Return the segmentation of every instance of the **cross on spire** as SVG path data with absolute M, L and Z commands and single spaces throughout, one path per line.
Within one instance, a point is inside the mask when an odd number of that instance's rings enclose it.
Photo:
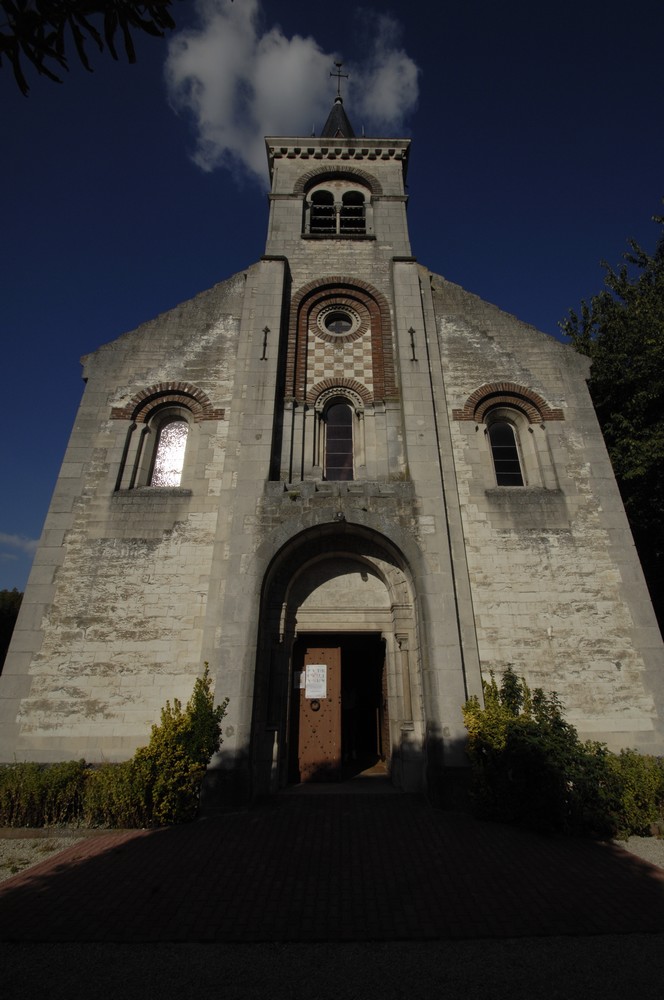
M 344 74 L 340 71 L 343 64 L 344 63 L 335 61 L 336 71 L 330 72 L 330 76 L 337 78 L 337 99 L 341 100 L 340 82 L 342 77 L 348 79 L 348 74 Z

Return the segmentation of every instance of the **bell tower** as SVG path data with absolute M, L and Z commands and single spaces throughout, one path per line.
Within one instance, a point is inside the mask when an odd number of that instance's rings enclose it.
M 319 138 L 266 138 L 271 187 L 266 259 L 286 260 L 290 279 L 291 297 L 285 342 L 282 412 L 277 424 L 284 429 L 280 455 L 274 457 L 272 477 L 290 482 L 318 480 L 360 480 L 380 481 L 405 478 L 406 466 L 397 379 L 397 347 L 394 336 L 393 277 L 395 260 L 412 261 L 407 225 L 405 183 L 410 140 L 356 137 L 340 94 L 341 66 L 337 63 L 337 95 Z
M 287 137 L 267 138 L 266 143 L 271 185 L 270 208 L 266 253 L 286 255 L 294 266 L 317 266 L 322 258 L 331 264 L 353 259 L 357 268 L 369 269 L 377 258 L 411 254 L 406 218 L 405 184 L 410 140 L 356 137 L 343 105 L 341 96 L 337 95 L 320 137 L 296 138 Z

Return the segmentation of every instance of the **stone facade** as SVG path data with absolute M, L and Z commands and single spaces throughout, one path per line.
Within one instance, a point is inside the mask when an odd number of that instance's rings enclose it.
M 664 669 L 661 641 L 586 384 L 587 362 L 572 350 L 426 270 L 410 254 L 404 188 L 409 141 L 339 137 L 267 139 L 272 185 L 266 254 L 253 266 L 84 358 L 86 387 L 51 505 L 0 687 L 0 760 L 125 759 L 145 740 L 166 699 L 186 698 L 207 660 L 220 698 L 230 698 L 222 751 L 212 765 L 211 777 L 235 775 L 245 796 L 278 789 L 291 780 L 297 643 L 373 641 L 371 656 L 384 658 L 381 717 L 390 772 L 398 787 L 431 790 L 445 769 L 464 764 L 461 706 L 471 693 L 481 697 L 482 677 L 511 665 L 533 685 L 557 691 L 581 735 L 663 753 Z M 151 469 L 163 429 L 172 420 L 186 427 L 186 453 L 177 486 L 156 486 Z M 497 420 L 510 425 L 520 484 L 497 485 L 490 428 Z M 336 404 L 348 422 L 346 471 L 332 469 L 332 412 Z

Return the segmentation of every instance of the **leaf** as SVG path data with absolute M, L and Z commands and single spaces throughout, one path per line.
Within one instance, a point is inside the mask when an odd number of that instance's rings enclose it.
M 117 60 L 118 58 L 114 43 L 114 37 L 118 22 L 118 17 L 116 12 L 113 8 L 109 8 L 105 14 L 104 19 L 104 36 L 105 40 L 113 59 Z
M 66 49 L 73 43 L 78 59 L 89 72 L 93 70 L 85 47 L 91 40 L 102 53 L 106 47 L 113 59 L 118 60 L 118 54 L 115 41 L 118 26 L 122 29 L 124 49 L 129 63 L 136 63 L 136 50 L 132 32 L 136 30 L 154 37 L 163 37 L 165 31 L 176 27 L 171 11 L 174 0 L 153 0 L 147 3 L 137 3 L 132 0 L 12 0 L 0 0 L 0 8 L 4 13 L 6 21 L 0 34 L 0 67 L 4 59 L 11 65 L 17 85 L 24 95 L 28 95 L 29 87 L 21 62 L 26 59 L 39 73 L 55 82 L 62 82 L 55 69 L 69 70 Z M 92 21 L 95 16 L 102 19 L 103 27 L 101 33 Z
M 133 64 L 136 62 L 136 55 L 129 27 L 125 20 L 121 24 L 123 33 L 125 50 L 129 62 Z

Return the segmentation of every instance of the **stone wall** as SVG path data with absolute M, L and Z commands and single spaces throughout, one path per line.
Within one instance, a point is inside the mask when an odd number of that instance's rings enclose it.
M 246 278 L 242 273 L 111 343 L 84 359 L 87 384 L 50 507 L 2 682 L 0 759 L 22 758 L 46 761 L 74 755 L 92 760 L 124 758 L 149 737 L 150 727 L 167 699 L 187 699 L 202 665 L 202 639 L 227 440 L 228 420 L 233 404 L 234 375 L 240 314 Z M 192 423 L 182 488 L 114 490 L 131 421 L 117 416 L 142 389 L 175 382 L 194 385 L 213 402 L 213 419 Z
M 631 744 L 644 751 L 662 752 L 661 720 L 656 709 L 662 702 L 661 644 L 620 498 L 586 387 L 587 361 L 565 346 L 437 277 L 433 284 L 448 403 L 456 418 L 451 421 L 456 471 L 482 672 L 500 674 L 509 664 L 532 685 L 557 692 L 567 708 L 567 715 L 585 737 L 600 739 L 615 748 Z M 532 463 L 532 477 L 524 488 L 496 487 L 490 449 L 483 422 L 458 419 L 469 396 L 482 386 L 503 380 L 525 386 L 562 411 L 563 420 L 532 422 L 522 434 L 522 464 Z

